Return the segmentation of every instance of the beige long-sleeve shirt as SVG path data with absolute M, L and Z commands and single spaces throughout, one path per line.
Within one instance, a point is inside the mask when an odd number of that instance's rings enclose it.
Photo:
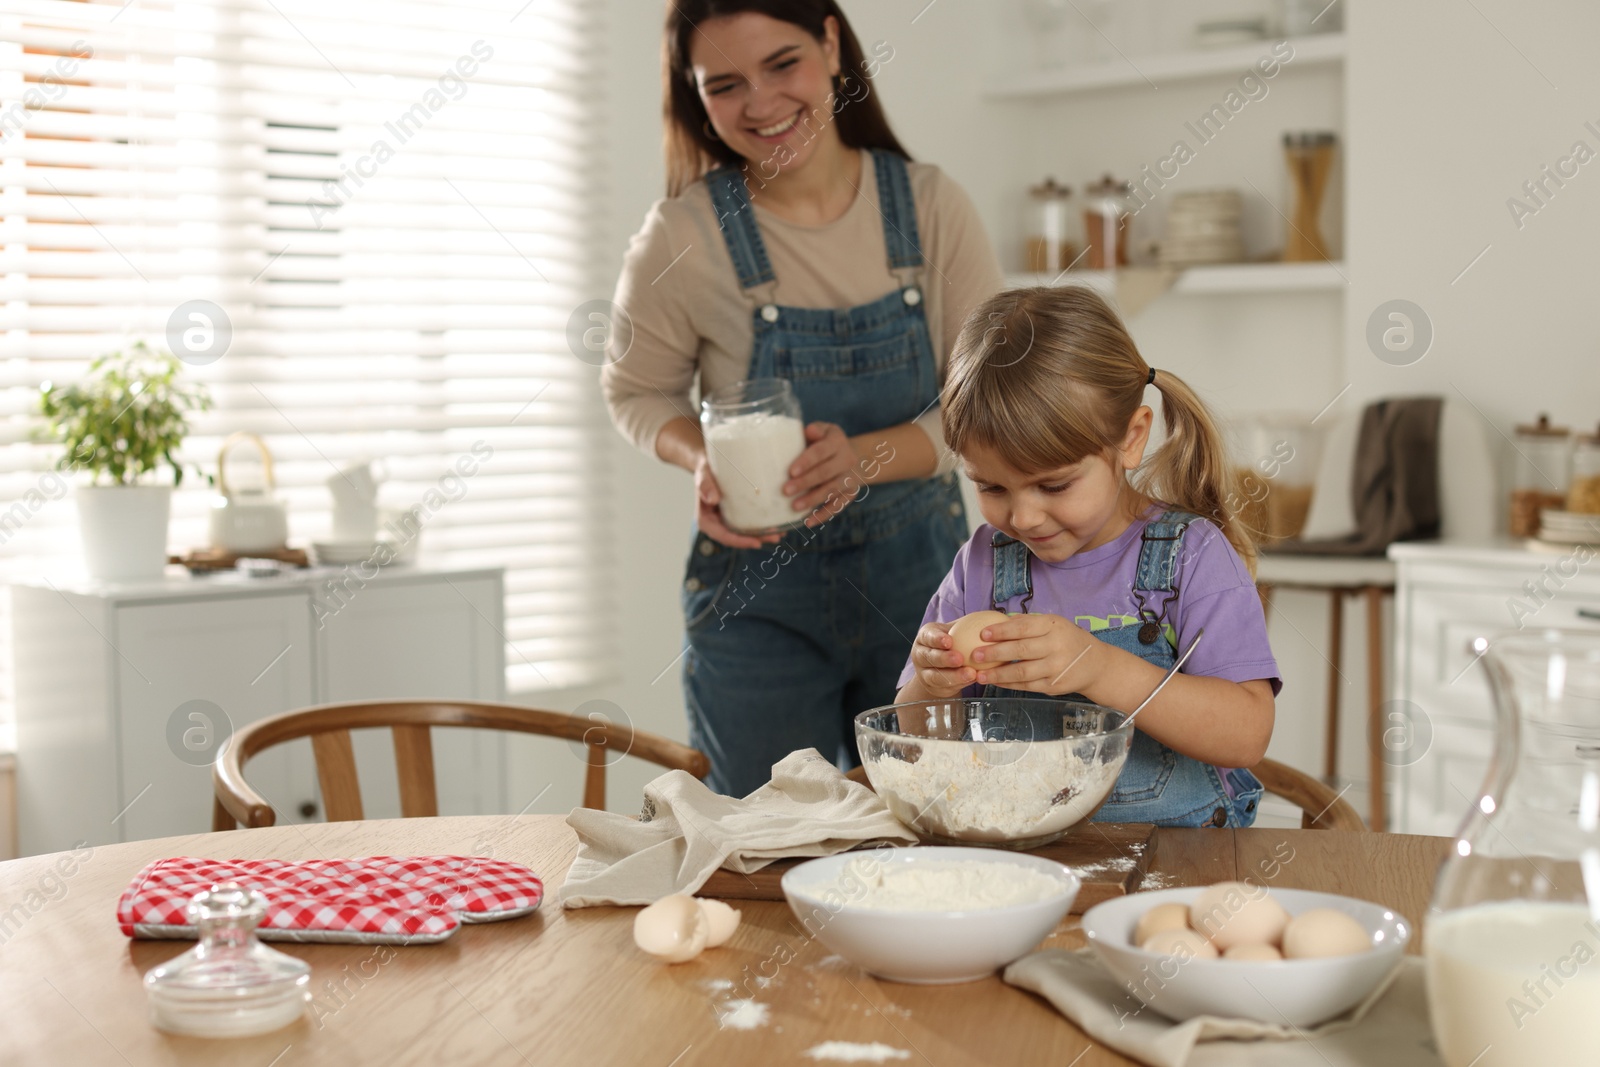
M 746 377 L 753 347 L 752 298 L 741 289 L 704 182 L 697 182 L 678 197 L 654 203 L 629 247 L 614 300 L 631 319 L 632 331 L 614 330 L 600 383 L 614 423 L 637 447 L 653 456 L 658 431 L 674 417 L 699 418 L 692 396 L 697 372 L 701 395 Z M 874 166 L 864 152 L 858 197 L 841 217 L 822 226 L 806 226 L 787 221 L 758 205 L 753 209 L 777 280 L 774 288 L 751 290 L 778 304 L 806 308 L 844 308 L 871 302 L 901 287 L 888 263 Z M 935 359 L 941 375 L 962 320 L 974 306 L 1002 288 L 1002 274 L 981 220 L 966 193 L 934 164 L 910 163 L 909 172 L 924 260 L 920 276 Z M 940 474 L 955 464 L 944 443 L 937 405 L 918 420 L 941 457 Z

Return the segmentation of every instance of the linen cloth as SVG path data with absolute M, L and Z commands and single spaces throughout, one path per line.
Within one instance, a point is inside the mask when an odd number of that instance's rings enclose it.
M 824 856 L 878 844 L 915 844 L 918 838 L 892 815 L 874 791 L 848 779 L 815 749 L 794 751 L 773 766 L 771 780 L 742 799 L 719 795 L 684 770 L 669 771 L 646 785 L 640 817 L 579 808 L 566 821 L 579 835 L 579 851 L 558 894 L 564 908 L 648 904 L 674 893 L 695 893 L 719 867 L 751 874 L 779 858 Z
M 1095 1042 L 1154 1067 L 1441 1067 L 1431 1039 L 1422 960 L 1407 956 L 1364 1001 L 1343 1015 L 1312 1028 L 1262 1024 L 1253 1021 L 1202 1016 L 1178 1024 L 1142 1004 L 1111 975 L 1088 948 L 1072 951 L 1047 948 L 1008 965 L 1002 977 L 1007 983 L 1042 995 Z

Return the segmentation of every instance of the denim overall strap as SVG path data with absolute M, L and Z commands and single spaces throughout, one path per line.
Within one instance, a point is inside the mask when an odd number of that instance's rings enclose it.
M 1146 645 L 1154 644 L 1163 634 L 1163 629 L 1172 632 L 1166 616 L 1179 595 L 1178 570 L 1182 535 L 1190 523 L 1199 519 L 1195 514 L 1173 510 L 1165 512 L 1144 528 L 1133 588 L 1140 623 L 1139 640 Z
M 1022 596 L 1020 610 L 1026 614 L 1033 595 L 1031 579 L 1031 555 L 1022 542 L 997 531 L 990 540 L 993 553 L 993 583 L 991 603 L 994 610 L 1003 611 L 1002 605 L 1013 597 Z
M 919 268 L 923 263 L 913 198 L 908 172 L 901 157 L 888 152 L 874 151 L 873 156 L 882 209 L 886 248 L 891 269 Z
M 765 284 L 773 284 L 776 279 L 756 222 L 746 182 L 738 170 L 725 167 L 708 172 L 705 180 L 714 210 L 742 289 L 749 289 Z

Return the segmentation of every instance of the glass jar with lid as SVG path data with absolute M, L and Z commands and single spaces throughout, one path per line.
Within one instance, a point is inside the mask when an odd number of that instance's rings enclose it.
M 1513 537 L 1537 537 L 1539 532 L 1541 511 L 1547 508 L 1560 509 L 1565 506 L 1570 478 L 1571 448 L 1570 428 L 1551 425 L 1548 415 L 1541 414 L 1535 424 L 1515 427 L 1515 471 L 1509 505 L 1509 530 Z
M 1100 180 L 1085 186 L 1086 202 L 1083 214 L 1086 243 L 1086 268 L 1093 270 L 1109 270 L 1128 265 L 1128 249 L 1131 218 L 1128 204 L 1134 188 L 1130 182 L 1115 180 L 1107 173 Z
M 1026 252 L 1026 268 L 1029 272 L 1047 274 L 1053 276 L 1069 267 L 1076 257 L 1076 249 L 1068 234 L 1070 187 L 1059 183 L 1052 177 L 1047 177 L 1043 182 L 1029 189 L 1033 209 L 1032 232 L 1027 241 Z
M 1576 436 L 1572 462 L 1572 477 L 1566 501 L 1566 509 L 1571 512 L 1589 515 L 1600 515 L 1600 425 L 1596 425 L 1595 433 Z

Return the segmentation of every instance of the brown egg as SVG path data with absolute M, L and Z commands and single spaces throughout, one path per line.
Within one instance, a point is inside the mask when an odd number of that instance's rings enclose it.
M 1167 930 L 1188 928 L 1189 907 L 1181 903 L 1169 903 L 1156 906 L 1146 911 L 1136 925 L 1132 943 L 1143 946 L 1154 934 Z
M 1281 952 L 1273 945 L 1258 943 L 1245 943 L 1231 946 L 1221 955 L 1224 960 L 1248 961 L 1252 962 L 1263 961 L 1278 961 L 1284 958 Z
M 949 632 L 953 642 L 953 649 L 962 656 L 963 664 L 970 665 L 970 658 L 975 649 L 982 646 L 981 632 L 986 626 L 1005 621 L 1008 617 L 999 611 L 985 610 L 967 614 L 953 623 Z
M 1206 936 L 1222 951 L 1241 944 L 1278 944 L 1289 921 L 1288 913 L 1261 887 L 1239 882 L 1225 882 L 1213 885 L 1202 892 L 1190 906 L 1189 923 L 1192 928 Z
M 1283 935 L 1283 949 L 1285 957 L 1291 959 L 1320 958 L 1354 954 L 1368 950 L 1372 945 L 1371 935 L 1357 920 L 1342 912 L 1327 907 L 1304 912 L 1290 921 Z
M 1196 932 L 1185 928 L 1164 930 L 1153 935 L 1139 946 L 1142 950 L 1166 956 L 1177 956 L 1184 959 L 1216 959 L 1219 951 L 1212 943 Z

